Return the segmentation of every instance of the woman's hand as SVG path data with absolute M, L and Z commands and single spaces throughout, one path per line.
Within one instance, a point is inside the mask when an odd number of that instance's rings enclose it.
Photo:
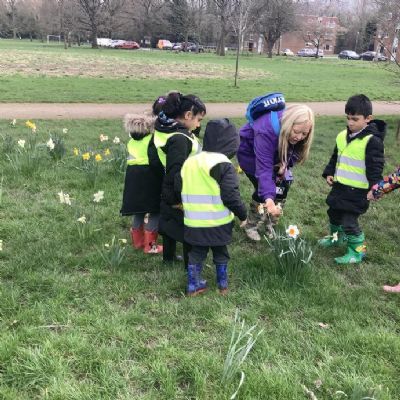
M 282 212 L 282 208 L 275 205 L 275 202 L 271 199 L 267 199 L 264 204 L 264 208 L 266 209 L 269 214 L 275 217 L 279 217 L 280 216 Z

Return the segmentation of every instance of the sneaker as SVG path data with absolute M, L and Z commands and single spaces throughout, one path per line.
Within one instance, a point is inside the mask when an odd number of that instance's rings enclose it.
M 386 292 L 395 293 L 400 293 L 400 282 L 398 285 L 394 286 L 389 286 L 387 285 L 383 286 L 383 290 Z
M 254 227 L 250 228 L 246 228 L 245 231 L 248 238 L 254 241 L 260 241 L 261 239 L 261 237 L 256 228 L 257 227 Z

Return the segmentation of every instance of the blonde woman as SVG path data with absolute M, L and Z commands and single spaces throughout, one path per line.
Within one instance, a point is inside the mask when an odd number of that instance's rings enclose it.
M 280 111 L 267 112 L 251 123 L 245 124 L 240 130 L 240 145 L 237 156 L 241 168 L 254 186 L 254 191 L 250 205 L 247 224 L 245 230 L 248 237 L 253 240 L 257 241 L 261 239 L 258 230 L 265 221 L 268 235 L 273 235 L 273 227 L 280 215 L 291 184 L 293 180 L 291 169 L 295 163 L 303 163 L 308 157 L 314 133 L 314 113 L 308 106 L 301 104 L 290 104 Z

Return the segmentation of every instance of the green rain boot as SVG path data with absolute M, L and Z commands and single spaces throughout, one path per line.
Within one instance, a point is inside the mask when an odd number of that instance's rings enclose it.
M 330 224 L 330 229 L 331 235 L 327 236 L 326 236 L 318 241 L 318 245 L 322 247 L 327 248 L 335 246 L 338 246 L 344 243 L 346 239 L 346 235 L 345 234 L 342 226 L 338 226 L 336 225 Z
M 346 254 L 344 256 L 335 258 L 335 262 L 338 264 L 347 264 L 360 263 L 363 259 L 366 253 L 366 246 L 364 242 L 365 238 L 364 234 L 360 233 L 359 235 L 347 235 L 347 241 L 348 245 Z

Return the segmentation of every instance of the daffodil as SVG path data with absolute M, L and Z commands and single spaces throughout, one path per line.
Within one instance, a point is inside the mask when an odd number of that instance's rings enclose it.
M 337 242 L 338 240 L 338 232 L 334 232 L 332 235 L 332 242 Z
M 95 156 L 95 160 L 98 162 L 99 162 L 103 159 L 102 158 L 101 154 L 96 154 Z
M 119 239 L 119 240 L 122 244 L 126 244 L 127 243 L 127 239 L 121 238 L 123 239 Z
M 71 205 L 71 202 L 69 194 L 65 193 L 62 191 L 58 193 L 60 203 L 63 204 Z
M 22 139 L 21 139 L 19 140 L 18 140 L 17 144 L 22 148 L 26 147 L 25 146 L 25 143 L 26 141 Z
M 36 127 L 35 123 L 34 123 L 29 120 L 27 120 L 25 124 L 27 127 L 35 131 L 36 131 Z
M 120 142 L 120 138 L 116 136 L 115 138 L 114 136 L 113 143 L 115 144 L 119 144 Z
M 0 240 L 0 251 L 3 251 L 3 240 Z
M 286 230 L 286 235 L 287 233 L 288 237 L 295 239 L 297 238 L 300 232 L 299 231 L 298 227 L 295 225 L 289 225 L 289 226 Z
M 104 199 L 104 191 L 99 191 L 93 195 L 93 201 L 97 203 L 98 203 L 102 200 Z
M 51 137 L 48 142 L 47 141 L 46 146 L 51 150 L 53 150 L 55 146 L 55 144 L 53 140 L 52 139 Z
M 81 217 L 77 219 L 77 221 L 83 224 L 86 224 L 87 221 L 85 215 L 82 215 Z
M 107 140 L 109 139 L 107 135 L 102 134 L 101 133 L 99 138 L 101 142 L 105 141 L 109 141 Z
M 68 133 L 68 129 L 67 128 L 63 128 L 63 131 L 62 129 L 63 134 L 67 134 Z
M 15 119 L 13 119 L 11 123 L 11 126 L 14 127 L 16 126 L 17 120 Z
M 75 147 L 74 146 L 73 153 L 76 157 L 77 156 L 79 155 L 79 149 Z
M 82 155 L 82 159 L 85 160 L 89 160 L 90 158 L 90 154 L 91 153 L 87 152 L 83 154 Z
M 106 244 L 105 242 L 104 247 L 109 248 L 110 246 L 107 242 Z
M 111 154 L 110 149 L 107 148 L 104 152 L 104 155 L 107 156 Z

